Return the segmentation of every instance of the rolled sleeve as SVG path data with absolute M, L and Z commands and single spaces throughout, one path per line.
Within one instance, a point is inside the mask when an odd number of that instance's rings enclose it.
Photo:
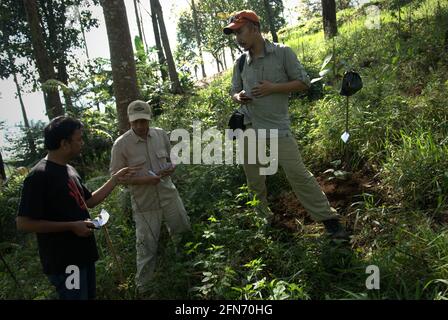
M 309 76 L 308 75 L 306 71 L 302 65 L 299 61 L 296 55 L 292 49 L 288 47 L 285 47 L 285 67 L 288 77 L 289 81 L 297 80 L 301 81 L 307 85 L 308 87 L 311 85 Z
M 112 147 L 111 156 L 110 166 L 109 170 L 111 174 L 115 173 L 119 170 L 127 166 L 126 160 L 122 151 L 121 144 L 116 142 Z

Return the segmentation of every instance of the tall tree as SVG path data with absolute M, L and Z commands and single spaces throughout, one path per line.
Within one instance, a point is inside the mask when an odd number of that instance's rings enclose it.
M 127 106 L 134 100 L 138 99 L 140 95 L 137 86 L 137 79 L 135 62 L 125 5 L 123 0 L 101 0 L 101 4 L 103 8 L 103 12 L 105 19 L 109 45 L 112 69 L 114 94 L 116 102 L 117 113 L 120 133 L 123 133 L 129 129 L 129 123 L 127 115 Z
M 76 65 L 75 53 L 73 49 L 81 47 L 85 44 L 82 40 L 82 31 L 89 31 L 91 27 L 97 26 L 97 19 L 92 18 L 92 14 L 87 8 L 93 5 L 97 5 L 98 0 L 47 0 L 43 1 L 35 1 L 39 26 L 41 30 L 41 41 L 53 66 L 54 79 L 59 81 L 47 82 L 48 86 L 42 88 L 50 88 L 54 91 L 59 87 L 67 87 L 70 81 L 70 75 L 68 71 L 72 72 L 71 66 Z M 32 86 L 33 90 L 38 89 L 42 78 L 38 72 L 30 72 L 36 65 L 39 70 L 34 51 L 34 46 L 25 8 L 28 1 L 2 0 L 0 4 L 0 17 L 2 21 L 0 33 L 4 32 L 11 25 L 15 26 L 9 40 L 6 44 L 0 43 L 0 69 L 4 67 L 4 57 L 7 51 L 11 53 L 16 63 L 28 66 L 25 68 L 18 68 L 16 76 L 22 80 L 21 86 L 22 90 Z M 72 94 L 69 90 L 63 90 L 67 110 L 73 110 Z M 14 75 L 10 73 L 5 78 Z M 48 94 L 44 93 L 44 100 Z M 83 9 L 77 10 L 80 5 Z M 49 66 L 44 63 L 45 68 Z M 6 51 L 5 47 L 10 47 Z
M 88 47 L 85 34 L 85 29 L 81 19 L 81 15 L 79 10 L 79 6 L 75 6 L 76 17 L 79 23 L 82 35 L 83 43 L 86 54 L 87 59 L 90 59 L 89 54 Z
M 19 83 L 17 78 L 17 74 L 14 70 L 13 73 L 13 79 L 16 86 L 16 93 L 19 100 L 20 105 L 23 119 L 24 122 L 25 132 L 29 148 L 31 156 L 35 156 L 37 154 L 36 145 L 31 134 L 31 130 L 27 115 L 25 106 L 22 97 L 22 91 Z M 11 54 L 9 59 L 13 60 L 13 58 Z
M 143 39 L 142 26 L 138 9 L 137 0 L 133 0 L 134 6 L 136 21 L 138 29 L 139 36 L 142 41 L 143 41 Z
M 4 163 L 1 152 L 0 153 L 0 178 L 1 176 L 2 180 L 6 180 L 7 177 L 6 176 L 5 168 Z
M 43 32 L 44 37 L 46 37 L 47 48 L 50 58 L 53 62 L 57 70 L 56 79 L 62 82 L 66 86 L 68 86 L 69 78 L 67 70 L 67 66 L 69 64 L 67 52 L 70 48 L 71 43 L 65 40 L 70 32 L 66 26 L 68 15 L 66 14 L 68 1 L 62 1 L 48 0 L 40 2 L 40 10 L 45 18 L 47 32 Z M 63 90 L 63 94 L 66 107 L 66 111 L 74 112 L 73 103 L 71 97 L 67 90 Z
M 191 5 L 195 34 L 196 40 L 199 52 L 199 56 L 201 64 L 202 74 L 203 78 L 206 78 L 206 74 L 205 69 L 203 56 L 202 49 L 201 39 L 198 21 L 198 16 L 194 0 L 191 0 Z
M 272 10 L 269 0 L 263 0 L 265 12 L 268 19 L 267 21 L 269 26 L 270 30 L 273 40 L 273 42 L 278 42 L 278 37 L 276 31 L 273 13 Z
M 157 16 L 157 21 L 160 29 L 160 33 L 165 53 L 166 59 L 168 66 L 168 72 L 170 77 L 171 83 L 171 89 L 173 93 L 179 94 L 183 92 L 179 79 L 174 60 L 171 50 L 167 33 L 164 20 L 162 8 L 160 4 L 159 0 L 151 0 L 153 3 L 153 7 Z
M 19 73 L 23 73 L 26 68 L 23 64 L 17 64 L 13 54 L 14 46 L 11 40 L 11 34 L 17 31 L 18 25 L 16 25 L 21 23 L 16 21 L 11 21 L 12 14 L 10 8 L 5 12 L 6 7 L 1 7 L 0 10 L 0 28 L 2 36 L 2 42 L 1 49 L 6 55 L 1 58 L 2 62 L 0 65 L 0 79 L 8 79 L 12 74 L 16 89 L 16 95 L 19 100 L 22 114 L 26 137 L 26 138 L 31 155 L 36 155 L 36 146 L 31 134 L 30 127 L 24 103 L 22 97 L 22 89 L 19 83 L 17 75 Z
M 156 10 L 154 5 L 154 1 L 150 0 L 151 12 L 151 16 L 153 28 L 154 35 L 156 46 L 160 68 L 161 75 L 163 81 L 167 81 L 168 75 L 165 68 L 166 62 L 165 56 L 163 50 L 162 44 L 160 36 L 159 25 L 158 23 Z
M 322 0 L 322 10 L 323 22 L 325 38 L 330 39 L 336 36 L 338 32 L 337 28 L 336 13 L 336 7 L 335 0 Z
M 151 51 L 149 50 L 146 38 L 144 25 L 143 20 L 141 5 L 140 0 L 137 0 L 137 5 L 139 17 L 140 22 L 141 26 L 142 34 L 143 38 L 142 39 L 144 46 L 144 48 L 146 49 L 146 53 L 147 52 Z
M 46 48 L 44 40 L 38 12 L 37 1 L 35 0 L 23 0 L 27 18 L 30 30 L 33 50 L 33 54 L 35 58 L 40 78 L 39 80 L 43 85 L 47 80 L 56 79 L 53 61 L 52 61 Z M 57 116 L 65 114 L 64 113 L 58 90 L 49 90 L 44 93 L 47 114 L 50 119 L 52 119 Z

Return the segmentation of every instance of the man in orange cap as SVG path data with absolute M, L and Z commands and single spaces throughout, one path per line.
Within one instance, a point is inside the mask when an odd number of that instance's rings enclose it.
M 235 13 L 223 31 L 226 35 L 235 34 L 238 45 L 246 51 L 239 57 L 234 66 L 233 73 L 231 94 L 233 101 L 241 105 L 240 112 L 244 114 L 244 125 L 250 129 L 265 129 L 268 133 L 270 129 L 278 130 L 277 136 L 270 136 L 266 141 L 268 145 L 273 138 L 278 139 L 278 163 L 283 169 L 297 197 L 313 219 L 323 223 L 333 239 L 341 239 L 348 240 L 348 235 L 339 222 L 339 218 L 336 214 L 336 210 L 332 208 L 313 175 L 307 169 L 303 163 L 297 143 L 290 129 L 290 121 L 288 111 L 290 92 L 306 92 L 310 85 L 310 79 L 291 48 L 264 39 L 260 31 L 260 19 L 254 11 L 244 10 Z M 260 174 L 261 163 L 249 164 L 245 161 L 244 168 L 249 188 L 254 191 L 261 203 L 259 212 L 265 215 L 268 220 L 272 218 L 272 213 L 268 206 L 265 176 Z

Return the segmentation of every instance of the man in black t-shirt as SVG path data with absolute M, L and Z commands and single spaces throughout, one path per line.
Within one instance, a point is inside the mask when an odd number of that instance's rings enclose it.
M 36 233 L 43 271 L 55 287 L 61 299 L 94 299 L 96 290 L 95 277 L 95 262 L 98 258 L 96 243 L 93 233 L 94 229 L 88 210 L 103 201 L 115 187 L 119 177 L 129 174 L 130 170 L 126 167 L 115 174 L 100 188 L 91 194 L 83 184 L 80 177 L 76 170 L 68 164 L 70 160 L 79 155 L 83 144 L 82 133 L 82 122 L 72 118 L 63 116 L 53 119 L 44 129 L 44 142 L 48 153 L 47 157 L 41 160 L 31 171 L 24 182 L 17 220 L 17 229 Z

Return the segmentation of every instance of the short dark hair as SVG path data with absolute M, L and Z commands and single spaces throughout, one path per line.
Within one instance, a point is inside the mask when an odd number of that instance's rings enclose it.
M 44 145 L 47 150 L 56 150 L 60 148 L 61 142 L 63 140 L 70 140 L 73 133 L 77 130 L 82 128 L 83 124 L 78 120 L 70 117 L 64 116 L 60 116 L 51 120 L 49 124 L 45 127 L 44 132 Z

